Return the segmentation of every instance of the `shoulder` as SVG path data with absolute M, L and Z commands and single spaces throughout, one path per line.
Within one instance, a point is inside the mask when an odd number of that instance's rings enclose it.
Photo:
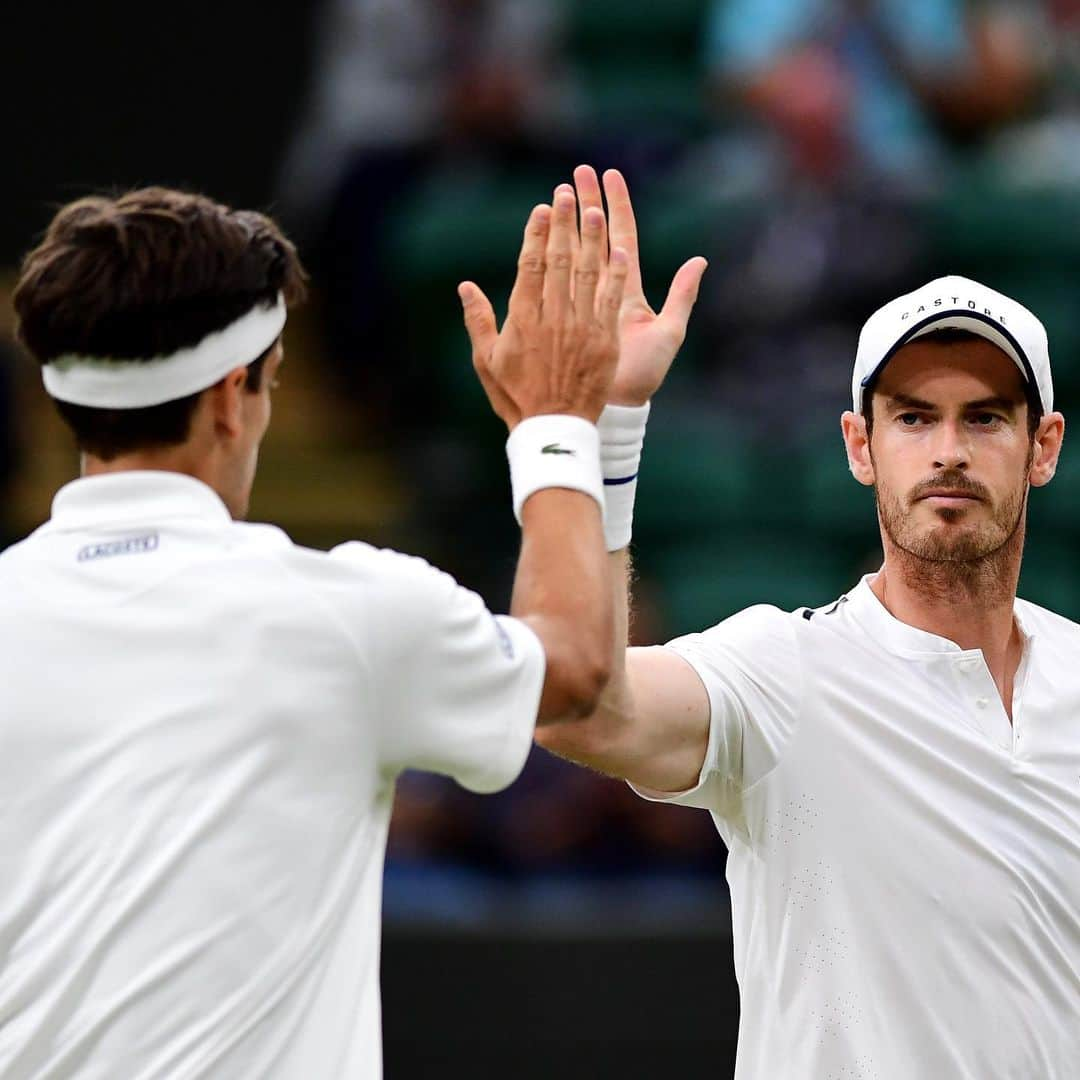
M 346 542 L 326 552 L 295 544 L 283 530 L 272 525 L 237 523 L 232 526 L 234 542 L 248 554 L 265 554 L 284 568 L 306 579 L 315 587 L 339 586 L 402 594 L 418 592 L 430 597 L 434 593 L 451 591 L 456 584 L 450 576 L 418 557 L 356 541 Z
M 747 787 L 771 771 L 779 761 L 802 712 L 804 681 L 798 630 L 802 615 L 766 605 L 756 605 L 740 612 L 701 633 L 674 640 L 668 646 L 697 672 L 706 690 L 710 707 L 710 757 L 718 771 L 739 777 L 739 783 Z
M 729 687 L 739 686 L 784 697 L 798 697 L 802 681 L 799 637 L 797 631 L 801 616 L 769 605 L 755 605 L 737 613 L 706 630 L 677 638 L 666 646 L 692 665 L 709 687 L 715 679 Z
M 1036 636 L 1041 641 L 1056 642 L 1072 649 L 1080 647 L 1080 624 L 1035 603 L 1017 598 L 1016 609 L 1026 633 Z
M 34 534 L 33 534 L 9 546 L 0 552 L 0 580 L 4 580 L 6 590 L 13 586 L 24 584 L 27 574 L 32 573 L 36 564 L 34 559 L 39 558 L 38 547 L 34 540 Z
M 1076 660 L 1080 650 L 1080 625 L 1065 617 L 1033 603 L 1017 599 L 1016 612 L 1025 633 L 1033 639 L 1032 659 L 1035 665 L 1053 684 L 1055 697 L 1061 700 L 1063 695 L 1075 695 L 1080 684 L 1080 673 Z
M 0 551 L 0 568 L 6 568 L 27 557 L 32 552 L 35 533 L 28 536 L 12 544 Z
M 305 550 L 294 543 L 285 531 L 277 526 L 262 523 L 234 522 L 227 525 L 225 534 L 230 547 L 251 552 L 281 553 Z
M 356 541 L 344 543 L 326 552 L 294 544 L 284 532 L 272 526 L 237 525 L 237 536 L 249 554 L 260 552 L 272 561 L 279 576 L 289 581 L 291 593 L 300 590 L 351 639 L 390 653 L 415 646 L 418 642 L 486 612 L 481 598 L 458 585 L 454 578 L 418 557 Z
M 312 589 L 349 621 L 361 619 L 385 637 L 399 630 L 414 635 L 425 627 L 434 628 L 462 611 L 483 610 L 484 606 L 479 597 L 458 585 L 453 577 L 418 557 L 352 540 L 325 553 L 295 546 L 289 556 L 290 561 Z
M 459 586 L 451 575 L 435 567 L 422 558 L 386 548 L 378 548 L 362 542 L 349 542 L 334 548 L 324 556 L 334 571 L 368 583 L 373 587 L 404 596 L 418 596 L 424 598 L 452 594 Z
M 774 645 L 783 648 L 796 648 L 796 627 L 799 617 L 799 612 L 786 612 L 772 605 L 754 605 L 727 618 L 712 627 L 700 632 L 683 636 L 668 643 L 672 647 L 687 647 L 705 650 L 732 650 L 754 652 Z

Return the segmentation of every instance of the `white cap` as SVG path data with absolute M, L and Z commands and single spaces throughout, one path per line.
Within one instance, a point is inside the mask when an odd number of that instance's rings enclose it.
M 1034 384 L 1044 413 L 1052 412 L 1053 394 L 1047 333 L 1041 321 L 1023 305 L 984 285 L 960 276 L 947 276 L 935 280 L 884 305 L 867 320 L 860 334 L 852 381 L 853 409 L 861 414 L 864 389 L 874 381 L 894 354 L 905 344 L 932 331 L 951 328 L 969 331 L 991 342 L 1012 358 L 1029 384 Z

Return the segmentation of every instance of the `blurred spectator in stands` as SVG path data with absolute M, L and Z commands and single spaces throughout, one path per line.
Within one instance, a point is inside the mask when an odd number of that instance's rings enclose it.
M 861 318 L 884 297 L 912 288 L 925 273 L 916 209 L 920 201 L 946 185 L 956 153 L 1024 113 L 1034 100 L 1047 68 L 1038 4 L 966 3 L 962 0 L 713 0 L 704 46 L 714 85 L 734 119 L 753 198 L 743 234 L 726 237 L 702 314 L 719 355 L 739 356 L 739 363 L 716 368 L 712 396 L 767 426 L 777 422 L 797 439 L 820 431 L 842 404 L 839 392 Z M 791 401 L 801 403 L 792 424 Z
M 1038 38 L 1029 21 L 1035 9 L 1013 4 L 975 4 L 949 0 L 715 0 L 707 40 L 708 64 L 717 82 L 779 139 L 795 171 L 823 182 L 838 181 L 852 171 L 911 175 L 939 162 L 943 132 L 968 138 L 1018 116 L 1030 100 L 1043 66 Z
M 410 402 L 420 401 L 415 386 L 424 384 L 423 358 L 403 358 L 392 333 L 408 304 L 398 304 L 387 270 L 385 243 L 395 210 L 422 178 L 443 167 L 467 172 L 536 152 L 568 123 L 573 110 L 570 83 L 557 61 L 560 24 L 557 6 L 525 0 L 333 0 L 324 12 L 308 114 L 288 155 L 281 180 L 280 213 L 305 246 L 326 311 L 329 351 L 345 385 L 376 425 L 385 420 L 381 442 L 422 426 L 426 418 L 418 409 L 409 416 L 390 415 L 395 386 L 410 383 Z
M 989 164 L 1005 184 L 1017 190 L 1080 188 L 1080 0 L 1016 0 L 1017 14 L 1024 12 L 1032 23 L 1040 17 L 1043 22 L 1042 36 L 1050 71 L 1046 95 L 1038 114 L 1022 124 L 1015 125 L 993 141 Z

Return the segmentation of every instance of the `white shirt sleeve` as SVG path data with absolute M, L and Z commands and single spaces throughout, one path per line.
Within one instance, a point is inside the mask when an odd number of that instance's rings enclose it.
M 450 776 L 476 793 L 497 791 L 511 783 L 519 774 L 530 751 L 545 670 L 545 656 L 539 639 L 525 623 L 510 617 L 492 615 L 478 595 L 458 585 L 453 578 L 420 559 L 359 544 L 345 544 L 331 552 L 332 559 L 364 566 L 372 578 L 357 600 L 366 606 L 364 621 L 370 628 L 367 651 L 371 664 L 370 676 L 376 688 L 377 738 L 381 766 L 392 775 L 411 767 Z
M 683 792 L 665 793 L 634 787 L 638 794 L 653 801 L 665 801 L 708 809 L 726 819 L 737 815 L 743 792 L 776 767 L 800 713 L 803 683 L 798 645 L 792 616 L 774 607 L 761 605 L 744 610 L 708 630 L 674 639 L 666 645 L 692 666 L 706 688 L 710 705 L 710 732 L 705 758 L 696 786 Z

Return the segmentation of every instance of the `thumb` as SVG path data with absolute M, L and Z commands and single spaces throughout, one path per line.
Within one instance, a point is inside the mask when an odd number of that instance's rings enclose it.
M 697 298 L 701 281 L 708 264 L 704 257 L 697 256 L 690 259 L 679 268 L 673 279 L 659 317 L 669 324 L 673 332 L 677 332 L 681 341 L 684 337 L 690 316 Z
M 484 293 L 475 283 L 467 281 L 459 284 L 457 291 L 462 304 L 465 326 L 473 349 L 474 357 L 487 357 L 493 349 L 498 336 L 495 314 L 492 305 Z

